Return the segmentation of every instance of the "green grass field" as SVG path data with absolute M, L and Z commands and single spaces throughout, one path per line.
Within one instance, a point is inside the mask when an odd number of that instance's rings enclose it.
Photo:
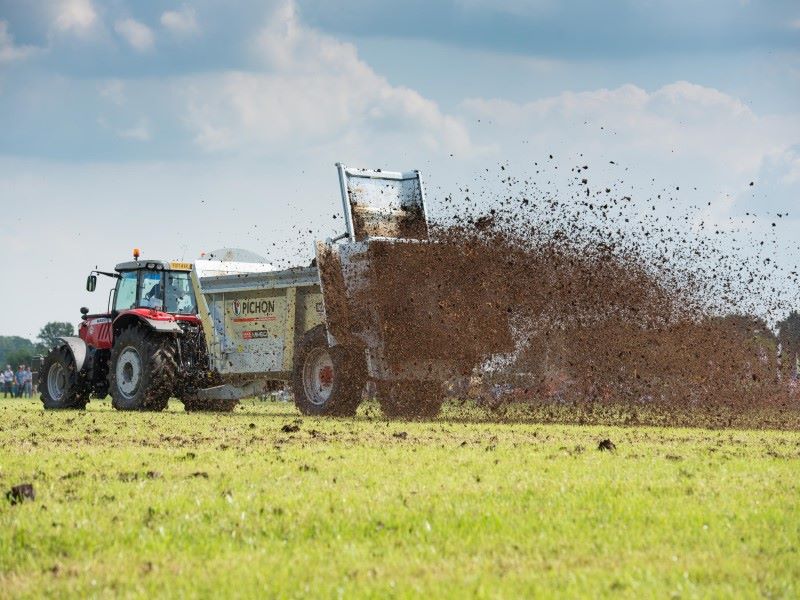
M 34 483 L 37 499 L 13 506 L 0 495 L 0 596 L 333 597 L 468 597 L 703 597 L 740 596 L 797 597 L 800 593 L 800 432 L 498 423 L 464 417 L 423 423 L 391 422 L 370 415 L 348 420 L 300 418 L 291 405 L 250 401 L 229 415 L 185 414 L 177 403 L 163 414 L 118 413 L 105 402 L 92 401 L 87 412 L 44 412 L 37 401 L 0 401 L 0 492 L 22 482 Z M 598 452 L 597 443 L 608 437 L 618 446 L 615 452 Z M 300 430 L 284 432 L 282 426 L 296 423 Z

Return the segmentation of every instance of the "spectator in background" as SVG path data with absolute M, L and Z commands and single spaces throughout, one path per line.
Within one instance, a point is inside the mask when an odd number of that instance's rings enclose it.
M 2 381 L 2 388 L 4 393 L 4 397 L 8 398 L 9 394 L 11 394 L 13 398 L 13 388 L 14 374 L 12 370 L 10 365 L 7 365 L 5 370 L 0 374 L 0 378 Z
M 24 397 L 31 398 L 33 397 L 32 387 L 33 379 L 33 375 L 30 366 L 27 366 L 25 371 L 24 380 Z
M 25 386 L 25 373 L 26 373 L 24 365 L 19 365 L 18 371 L 17 371 L 15 379 L 16 385 L 16 397 L 19 398 L 23 397 L 23 394 Z

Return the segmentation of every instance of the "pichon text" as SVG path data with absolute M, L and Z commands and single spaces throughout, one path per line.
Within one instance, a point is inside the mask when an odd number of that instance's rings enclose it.
M 240 301 L 238 300 L 234 301 L 234 313 L 243 315 L 264 314 L 275 313 L 275 304 L 274 300 L 261 299 L 261 300 Z

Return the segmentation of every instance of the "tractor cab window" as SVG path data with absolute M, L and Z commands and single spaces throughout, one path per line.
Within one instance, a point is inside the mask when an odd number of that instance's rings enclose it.
M 136 306 L 137 284 L 137 271 L 122 272 L 117 284 L 114 306 L 114 310 L 118 312 L 131 309 Z
M 139 290 L 140 306 L 144 308 L 150 308 L 160 310 L 164 310 L 164 294 L 162 278 L 163 272 L 159 271 L 140 271 L 140 283 Z
M 165 298 L 166 312 L 177 314 L 196 314 L 197 310 L 195 299 L 188 272 L 171 271 L 165 273 L 166 284 L 165 289 Z
M 120 273 L 120 278 L 117 285 L 114 306 L 116 312 L 126 311 L 135 308 L 149 308 L 175 314 L 197 314 L 197 305 L 191 282 L 189 273 L 181 271 L 168 271 L 139 269 Z

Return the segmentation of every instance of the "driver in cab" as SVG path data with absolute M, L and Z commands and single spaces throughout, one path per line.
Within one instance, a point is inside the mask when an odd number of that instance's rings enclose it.
M 163 296 L 161 288 L 160 278 L 142 298 L 142 303 L 145 307 L 158 310 L 163 310 L 163 302 L 162 298 Z

